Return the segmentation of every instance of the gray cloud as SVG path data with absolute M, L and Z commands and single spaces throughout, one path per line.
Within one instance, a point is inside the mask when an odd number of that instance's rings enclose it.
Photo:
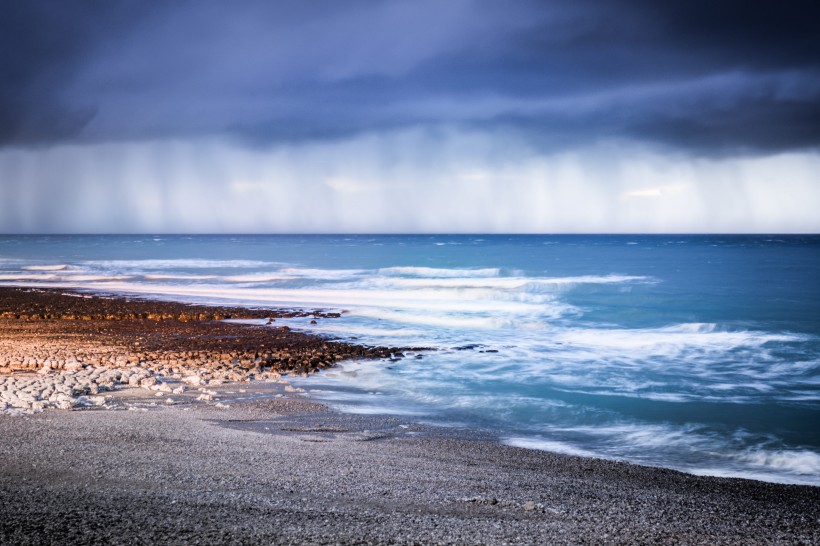
M 362 0 L 341 3 L 327 0 L 307 3 L 187 1 L 160 3 L 31 0 L 5 3 L 0 38 L 0 69 L 11 76 L 0 81 L 0 143 L 11 145 L 57 142 L 96 142 L 229 135 L 255 145 L 336 138 L 377 131 L 437 126 L 517 132 L 538 148 L 551 149 L 610 138 L 653 141 L 698 154 L 765 153 L 815 147 L 820 143 L 820 34 L 812 27 L 820 12 L 816 2 L 656 2 L 645 0 L 564 3 L 534 1 L 503 3 L 476 0 L 389 2 Z
M 18 2 L 11 0 L 0 2 L 0 92 L 0 143 L 41 143 L 69 139 L 77 135 L 95 115 L 94 103 L 82 103 L 74 101 L 64 93 L 66 88 L 107 36 L 118 34 L 123 28 L 128 27 L 145 11 L 136 1 L 120 0 L 101 2 L 95 0 Z

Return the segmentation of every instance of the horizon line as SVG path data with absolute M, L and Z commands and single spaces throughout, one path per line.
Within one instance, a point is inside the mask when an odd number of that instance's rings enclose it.
M 819 236 L 820 232 L 620 232 L 611 232 L 34 232 L 0 233 L 0 237 L 92 236 L 716 236 Z

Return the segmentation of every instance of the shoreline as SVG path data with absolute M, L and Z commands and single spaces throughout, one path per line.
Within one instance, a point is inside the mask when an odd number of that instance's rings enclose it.
M 286 375 L 309 375 L 345 359 L 389 358 L 406 349 L 357 345 L 294 331 L 287 326 L 275 327 L 276 319 L 311 316 L 315 320 L 334 320 L 339 314 L 289 309 L 268 310 L 223 306 L 205 306 L 123 297 L 112 297 L 49 289 L 0 288 L 0 411 L 35 412 L 50 408 L 67 409 L 92 405 L 105 406 L 105 394 L 123 387 L 139 387 L 160 395 L 167 394 L 181 395 L 194 389 L 200 393 L 198 400 L 210 401 L 215 394 L 212 389 L 224 384 L 257 381 L 283 383 Z M 226 318 L 247 319 L 267 319 L 270 328 L 224 322 Z
M 1 288 L 0 317 L 13 304 L 29 318 L 0 318 L 0 378 L 43 379 L 67 374 L 77 376 L 74 411 L 57 410 L 46 404 L 26 415 L 0 415 L 0 543 L 183 543 L 187 542 L 308 543 L 537 543 L 628 542 L 696 543 L 820 542 L 820 487 L 700 476 L 665 469 L 507 446 L 488 438 L 419 424 L 396 417 L 341 414 L 300 396 L 282 375 L 312 373 L 348 356 L 382 358 L 401 352 L 399 348 L 367 348 L 282 329 L 213 322 L 213 314 L 249 313 L 248 318 L 275 318 L 275 311 L 195 306 L 139 299 L 61 296 L 65 291 Z M 47 345 L 75 355 L 21 362 L 8 365 L 10 351 L 29 352 Z M 35 318 L 31 315 L 56 315 L 64 304 L 91 318 Z M 124 370 L 149 371 L 130 376 L 122 383 Z M 98 304 L 109 309 L 107 315 L 91 309 Z M 161 320 L 138 316 L 142 312 L 156 314 Z

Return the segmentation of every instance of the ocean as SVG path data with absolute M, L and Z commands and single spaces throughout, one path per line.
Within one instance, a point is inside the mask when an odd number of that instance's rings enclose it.
M 313 308 L 345 312 L 337 319 L 276 321 L 306 331 L 361 343 L 436 349 L 409 353 L 401 360 L 349 362 L 299 382 L 311 395 L 347 412 L 394 414 L 442 426 L 484 431 L 511 445 L 660 466 L 701 474 L 820 485 L 820 236 L 634 235 L 235 235 L 132 235 L 124 236 L 0 236 L 0 285 L 69 288 L 108 293 L 135 294 L 189 302 Z

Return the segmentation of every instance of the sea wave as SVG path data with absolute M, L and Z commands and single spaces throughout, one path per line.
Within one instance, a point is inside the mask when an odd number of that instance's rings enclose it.
M 96 260 L 81 262 L 84 266 L 99 269 L 121 269 L 126 268 L 140 270 L 167 269 L 208 269 L 231 268 L 256 268 L 283 265 L 273 262 L 250 260 L 220 260 L 198 259 L 145 259 L 143 260 Z
M 381 275 L 393 275 L 404 276 L 427 277 L 495 277 L 500 275 L 500 268 L 478 268 L 474 269 L 456 268 L 440 268 L 424 267 L 398 266 L 394 267 L 381 268 L 376 271 Z
M 298 277 L 321 280 L 342 280 L 355 278 L 367 273 L 369 270 L 359 269 L 333 269 L 303 268 L 290 267 L 279 269 L 276 273 L 293 277 Z
M 107 284 L 103 286 L 97 286 L 93 283 L 84 284 L 85 288 L 151 295 L 176 296 L 190 298 L 201 298 L 208 301 L 215 299 L 240 302 L 252 302 L 262 304 L 331 308 L 356 310 L 365 308 L 385 310 L 379 312 L 381 318 L 387 318 L 398 310 L 412 310 L 432 312 L 497 314 L 501 321 L 507 320 L 504 314 L 532 314 L 534 308 L 527 303 L 518 301 L 494 301 L 489 307 L 487 302 L 470 298 L 443 299 L 441 293 L 434 290 L 419 290 L 408 292 L 381 290 L 317 288 L 290 288 L 234 287 L 217 284 L 176 285 L 132 282 Z M 555 310 L 559 314 L 572 306 L 556 303 Z M 546 313 L 551 310 L 544 306 L 540 311 Z
M 81 274 L 71 275 L 45 274 L 0 274 L 0 281 L 34 282 L 45 283 L 54 283 L 64 287 L 80 287 L 80 283 L 88 283 L 129 280 L 134 277 L 123 275 L 91 275 Z
M 0 274 L 0 281 L 17 281 L 21 282 L 28 281 L 49 281 L 58 280 L 59 277 L 55 274 L 34 274 L 12 273 L 8 273 L 4 274 Z
M 142 277 L 148 280 L 214 280 L 219 278 L 218 276 L 214 275 L 179 274 L 147 274 Z
M 771 342 L 790 342 L 802 340 L 806 337 L 800 334 L 745 330 L 720 330 L 715 323 L 682 323 L 656 328 L 627 329 L 617 328 L 570 328 L 554 331 L 553 340 L 593 350 L 600 355 L 600 351 L 637 352 L 641 354 L 667 355 L 678 354 L 682 349 L 695 347 L 706 350 L 726 351 L 737 347 L 758 347 Z
M 235 283 L 266 283 L 291 280 L 295 277 L 286 275 L 265 274 L 258 274 L 236 275 L 220 277 L 220 281 Z
M 639 423 L 625 423 L 611 426 L 581 426 L 573 428 L 554 428 L 547 439 L 542 436 L 509 436 L 501 438 L 504 444 L 565 454 L 616 460 L 626 459 L 644 464 L 670 467 L 697 475 L 746 478 L 786 483 L 820 485 L 820 453 L 806 449 L 780 449 L 765 446 L 753 441 L 749 447 L 728 446 L 719 434 L 691 424 L 677 427 Z M 599 438 L 592 443 L 602 446 L 602 450 L 589 450 L 582 447 L 591 438 Z M 575 437 L 575 441 L 561 439 L 567 436 Z
M 820 453 L 807 450 L 770 450 L 754 449 L 742 453 L 736 457 L 742 461 L 758 467 L 809 476 L 820 477 Z
M 405 288 L 409 289 L 428 288 L 441 288 L 458 289 L 481 288 L 504 290 L 515 290 L 531 292 L 539 292 L 551 288 L 565 288 L 583 284 L 609 284 L 650 281 L 650 277 L 636 276 L 588 276 L 547 278 L 537 277 L 474 277 L 453 275 L 449 277 L 437 278 L 433 277 L 425 278 L 393 278 L 382 276 L 375 276 L 367 278 L 361 281 L 361 285 L 388 288 Z
M 525 448 L 583 457 L 601 457 L 597 453 L 577 447 L 567 443 L 558 441 L 524 437 L 509 437 L 502 439 L 502 443 L 515 447 Z
M 33 271 L 61 271 L 69 269 L 69 265 L 63 264 L 59 264 L 57 265 L 30 265 L 21 267 L 22 270 Z

